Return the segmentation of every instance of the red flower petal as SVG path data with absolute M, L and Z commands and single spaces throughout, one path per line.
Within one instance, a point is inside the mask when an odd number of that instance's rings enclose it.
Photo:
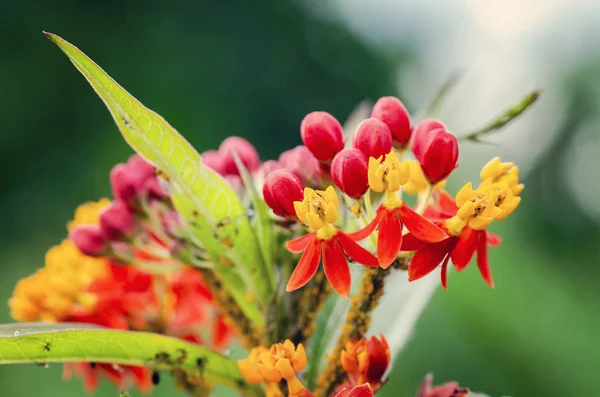
M 339 230 L 335 238 L 337 239 L 339 244 L 340 244 L 347 255 L 354 261 L 367 266 L 374 267 L 378 267 L 379 263 L 378 259 L 367 250 L 360 246 L 346 234 Z
M 426 242 L 438 242 L 447 239 L 449 236 L 445 231 L 414 211 L 407 205 L 404 202 L 397 211 L 399 211 L 402 222 L 413 235 L 419 239 Z
M 442 210 L 452 216 L 456 215 L 458 208 L 455 203 L 454 199 L 446 190 L 442 190 L 437 197 L 438 203 Z
M 305 235 L 295 239 L 286 242 L 285 246 L 290 252 L 295 253 L 300 253 L 304 251 L 310 242 L 315 236 L 316 232 L 312 232 Z
M 291 276 L 286 287 L 286 291 L 290 292 L 298 289 L 306 285 L 315 274 L 317 272 L 321 255 L 321 240 L 315 238 L 310 241 Z
M 456 246 L 452 252 L 451 257 L 453 263 L 458 271 L 464 270 L 470 262 L 477 247 L 478 233 L 486 233 L 484 232 L 477 231 L 467 226 L 462 231 L 460 237 Z
M 366 378 L 367 382 L 375 384 L 380 383 L 385 372 L 386 372 L 389 362 L 388 351 L 385 344 L 374 336 L 371 336 L 367 343 L 368 361 L 366 371 Z
M 502 239 L 497 235 L 490 232 L 486 231 L 487 240 L 487 244 L 492 247 L 495 247 L 501 244 Z
M 373 391 L 368 382 L 364 384 L 353 387 L 346 396 L 347 397 L 373 397 L 374 395 Z
M 373 233 L 376 229 L 379 224 L 381 215 L 381 211 L 378 209 L 377 213 L 373 220 L 367 225 L 362 229 L 352 233 L 347 234 L 352 240 L 357 241 L 363 240 Z
M 351 276 L 347 260 L 343 250 L 335 237 L 322 243 L 322 248 L 324 271 L 326 276 L 334 290 L 339 294 L 345 297 L 349 296 L 351 281 Z
M 388 268 L 396 259 L 402 245 L 402 223 L 398 214 L 395 210 L 391 210 L 384 209 L 381 214 L 380 225 L 378 237 L 378 251 L 379 265 L 384 269 Z
M 415 251 L 423 247 L 428 244 L 418 239 L 410 233 L 407 234 L 403 236 L 400 252 L 401 251 Z
M 450 257 L 450 255 L 447 255 L 442 264 L 441 273 L 441 283 L 443 287 L 443 288 L 447 290 L 447 281 L 448 265 Z
M 423 248 L 417 250 L 409 266 L 408 273 L 408 277 L 409 281 L 414 281 L 425 276 L 435 269 L 440 264 L 444 258 L 452 250 L 452 241 L 445 242 L 434 244 L 429 244 Z
M 485 231 L 479 234 L 477 249 L 477 262 L 480 273 L 483 278 L 490 287 L 494 288 L 494 284 L 491 273 L 488 257 L 487 251 L 488 237 Z

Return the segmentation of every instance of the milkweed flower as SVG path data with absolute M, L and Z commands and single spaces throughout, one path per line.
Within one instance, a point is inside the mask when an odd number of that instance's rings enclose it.
M 371 157 L 378 158 L 384 156 L 392 150 L 392 135 L 388 126 L 381 120 L 372 117 L 364 120 L 357 126 L 353 140 L 353 147 L 360 150 L 364 154 L 366 159 Z
M 302 344 L 294 345 L 289 339 L 282 343 L 277 343 L 268 348 L 261 346 L 256 347 L 251 350 L 248 357 L 237 362 L 238 367 L 242 375 L 247 382 L 251 384 L 256 384 L 265 383 L 266 396 L 277 396 L 281 395 L 278 389 L 277 383 L 283 380 L 287 382 L 289 392 L 289 396 L 300 397 L 308 397 L 310 394 L 295 375 L 306 367 L 308 361 L 306 353 Z
M 286 291 L 293 291 L 307 284 L 316 273 L 322 257 L 324 272 L 331 285 L 336 292 L 345 297 L 349 296 L 351 281 L 351 276 L 346 255 L 356 262 L 369 266 L 378 266 L 377 258 L 355 242 L 345 233 L 337 228 L 332 224 L 338 219 L 338 198 L 334 188 L 330 186 L 324 191 L 315 190 L 308 188 L 304 188 L 304 200 L 293 202 L 297 217 L 315 231 L 296 239 L 286 242 L 286 248 L 293 253 L 303 253 L 287 284 Z
M 404 104 L 396 97 L 389 96 L 380 98 L 373 107 L 371 117 L 381 120 L 387 125 L 391 133 L 394 142 L 395 142 L 401 147 L 405 147 L 410 140 L 412 131 L 410 116 Z
M 277 215 L 284 217 L 296 219 L 296 215 L 294 202 L 303 199 L 303 188 L 301 183 L 297 176 L 287 169 L 281 169 L 271 172 L 266 178 L 263 187 L 263 196 L 266 203 L 273 211 Z
M 417 280 L 433 271 L 440 263 L 442 264 L 441 283 L 447 289 L 447 268 L 450 258 L 457 271 L 465 270 L 476 252 L 479 271 L 488 285 L 494 286 L 488 259 L 487 247 L 500 245 L 500 238 L 485 229 L 494 221 L 504 219 L 514 211 L 522 199 L 513 192 L 522 192 L 524 186 L 518 182 L 518 168 L 511 163 L 502 163 L 495 159 L 483 168 L 482 177 L 485 178 L 476 190 L 470 182 L 463 186 L 454 199 L 445 191 L 438 195 L 438 204 L 426 210 L 425 214 L 447 232 L 448 237 L 442 241 L 431 243 L 420 241 L 412 234 L 407 235 L 402 246 L 402 251 L 416 251 L 409 266 L 409 281 Z M 496 170 L 492 173 L 490 167 Z
M 345 349 L 341 351 L 340 362 L 344 370 L 348 375 L 349 386 L 353 386 L 368 383 L 374 392 L 378 391 L 385 382 L 383 377 L 388 368 L 390 361 L 390 348 L 384 336 L 380 334 L 380 337 L 371 336 L 368 340 L 364 338 L 357 340 L 348 342 Z
M 346 387 L 339 391 L 335 395 L 335 397 L 374 397 L 374 392 L 369 383 L 363 383 L 365 384 L 355 386 L 350 388 Z
M 394 152 L 390 152 L 383 160 L 382 156 L 376 159 L 372 157 L 369 159 L 368 174 L 369 186 L 374 192 L 385 192 L 385 200 L 379 207 L 373 220 L 361 230 L 349 235 L 355 240 L 362 240 L 379 228 L 377 249 L 380 266 L 385 269 L 393 263 L 400 251 L 402 243 L 402 231 L 404 226 L 418 239 L 428 242 L 437 242 L 448 238 L 447 234 L 437 226 L 411 209 L 407 204 L 399 198 L 397 193 L 402 185 L 406 184 L 410 178 L 410 169 L 407 161 L 400 162 Z
M 331 161 L 337 153 L 341 151 L 344 147 L 343 138 L 343 132 L 342 127 L 338 120 L 329 113 L 321 111 L 318 111 L 307 114 L 302 121 L 300 130 L 303 143 L 318 160 L 326 163 Z
M 368 171 L 367 162 L 362 152 L 357 149 L 349 148 L 343 150 L 336 155 L 331 165 L 331 175 L 334 182 L 347 196 L 354 198 L 360 198 L 368 189 Z
M 453 170 L 457 167 L 458 154 L 458 142 L 456 137 L 451 133 L 447 131 L 443 124 L 435 120 L 424 120 L 415 127 L 413 135 L 412 151 L 419 162 L 425 176 L 430 183 L 434 184 L 447 178 Z

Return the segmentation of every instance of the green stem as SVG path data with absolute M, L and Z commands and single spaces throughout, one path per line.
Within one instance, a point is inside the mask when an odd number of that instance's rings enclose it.
M 532 105 L 536 102 L 540 94 L 540 90 L 534 90 L 526 96 L 517 104 L 508 109 L 493 120 L 481 128 L 473 132 L 463 136 L 459 139 L 466 139 L 472 141 L 479 141 L 480 137 L 503 127 L 510 122 L 515 119 L 523 113 Z

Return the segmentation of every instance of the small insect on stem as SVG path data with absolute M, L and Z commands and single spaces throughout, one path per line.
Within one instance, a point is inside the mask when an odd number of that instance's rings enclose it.
M 45 342 L 43 346 L 43 350 L 47 352 L 51 352 L 50 351 L 52 347 L 52 343 L 48 341 L 46 342 Z
M 175 360 L 176 363 L 180 365 L 184 364 L 187 358 L 187 351 L 184 349 L 180 349 L 176 350 L 180 353 L 179 357 Z

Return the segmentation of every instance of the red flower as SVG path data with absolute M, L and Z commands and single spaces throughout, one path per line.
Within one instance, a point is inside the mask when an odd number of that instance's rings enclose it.
M 302 200 L 303 196 L 303 187 L 297 176 L 287 169 L 282 169 L 271 172 L 266 178 L 263 187 L 263 196 L 266 203 L 273 211 L 275 214 L 283 217 L 296 218 L 294 205 L 294 201 Z
M 355 240 L 362 240 L 379 228 L 377 249 L 378 253 L 379 263 L 382 268 L 387 268 L 394 262 L 401 248 L 403 239 L 402 232 L 404 225 L 418 239 L 429 242 L 435 242 L 443 240 L 448 237 L 444 231 L 434 224 L 414 211 L 397 197 L 396 193 L 402 184 L 406 183 L 409 178 L 409 169 L 407 161 L 400 163 L 394 152 L 388 154 L 383 162 L 379 159 L 369 158 L 369 186 L 375 191 L 380 192 L 385 191 L 386 198 L 383 204 L 378 208 L 375 218 L 367 225 L 363 229 L 348 235 Z
M 443 287 L 447 289 L 447 268 L 450 258 L 457 271 L 463 271 L 470 262 L 473 256 L 477 251 L 477 262 L 479 270 L 484 280 L 492 287 L 494 286 L 488 259 L 487 250 L 488 245 L 493 247 L 499 245 L 501 241 L 499 237 L 485 230 L 477 230 L 465 225 L 457 236 L 448 230 L 447 222 L 457 214 L 458 208 L 450 195 L 443 190 L 438 197 L 438 205 L 430 207 L 426 210 L 425 215 L 434 220 L 437 225 L 446 230 L 447 238 L 438 242 L 424 242 L 412 233 L 406 234 L 401 247 L 401 251 L 416 251 L 410 263 L 408 273 L 409 281 L 418 280 L 433 271 L 440 263 L 442 264 L 441 281 Z
M 390 96 L 380 98 L 373 107 L 371 116 L 384 122 L 389 127 L 393 140 L 397 142 L 402 147 L 407 145 L 411 136 L 411 125 L 410 116 L 406 108 L 398 98 Z
M 346 255 L 358 263 L 373 267 L 378 266 L 377 258 L 359 245 L 346 234 L 332 225 L 337 219 L 338 198 L 333 187 L 329 186 L 326 191 L 315 191 L 309 188 L 305 188 L 303 201 L 298 201 L 294 203 L 298 218 L 316 231 L 286 243 L 286 248 L 293 253 L 304 252 L 288 282 L 286 290 L 293 291 L 307 284 L 317 271 L 322 257 L 323 260 L 324 273 L 335 291 L 346 298 L 350 295 L 351 277 Z

